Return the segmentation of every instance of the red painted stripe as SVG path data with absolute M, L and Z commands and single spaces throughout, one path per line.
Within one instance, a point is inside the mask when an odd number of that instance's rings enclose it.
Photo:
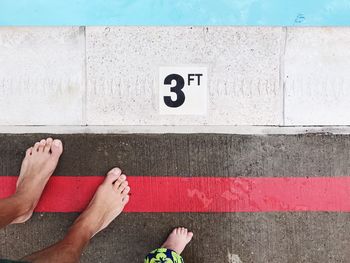
M 305 178 L 296 177 L 280 178 L 272 178 L 268 177 L 252 178 L 182 177 L 154 177 L 128 176 L 129 183 L 132 188 L 131 200 L 124 211 L 129 212 L 257 212 L 280 211 L 350 211 L 350 177 L 327 177 Z M 100 176 L 86 176 L 82 177 L 70 176 L 53 176 L 50 180 L 36 210 L 40 212 L 75 212 L 82 211 L 93 195 L 96 189 L 104 178 Z M 15 191 L 16 177 L 8 176 L 0 176 L 0 197 L 6 197 Z

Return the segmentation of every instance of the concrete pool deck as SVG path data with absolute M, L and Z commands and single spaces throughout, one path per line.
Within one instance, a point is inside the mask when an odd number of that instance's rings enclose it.
M 333 177 L 350 175 L 349 158 L 350 135 L 254 135 L 202 134 L 127 135 L 109 134 L 60 134 L 52 136 L 61 138 L 64 143 L 65 150 L 55 175 L 60 176 L 69 176 L 104 175 L 109 168 L 118 165 L 128 174 L 142 176 L 180 176 L 191 177 L 195 176 L 256 177 Z M 93 240 L 82 258 L 82 262 L 140 262 L 146 253 L 159 245 L 174 226 L 183 225 L 194 231 L 195 237 L 184 254 L 187 263 L 197 262 L 210 263 L 214 261 L 223 262 L 291 262 L 345 262 L 349 256 L 350 234 L 350 214 L 342 212 L 260 212 L 255 213 L 127 213 L 123 214 Z M 51 244 L 61 238 L 78 213 L 36 213 L 27 224 L 10 226 L 0 231 L 0 257 L 17 258 Z M 45 134 L 1 134 L 0 139 L 0 174 L 13 176 L 18 173 L 24 150 L 35 141 L 49 135 Z

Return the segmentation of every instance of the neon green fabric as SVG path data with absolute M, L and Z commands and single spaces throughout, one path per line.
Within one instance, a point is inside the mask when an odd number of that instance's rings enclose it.
M 169 249 L 163 248 L 158 248 L 149 253 L 146 257 L 144 261 L 144 263 L 184 263 L 184 261 L 182 257 L 174 251 Z

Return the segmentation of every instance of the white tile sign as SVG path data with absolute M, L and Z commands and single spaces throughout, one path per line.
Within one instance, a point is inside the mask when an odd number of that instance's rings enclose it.
M 206 66 L 171 66 L 167 67 L 159 67 L 159 113 L 167 115 L 207 115 L 207 94 L 208 92 L 207 87 L 208 79 Z

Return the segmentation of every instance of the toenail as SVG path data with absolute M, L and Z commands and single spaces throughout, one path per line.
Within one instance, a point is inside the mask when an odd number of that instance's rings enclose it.
M 55 140 L 54 143 L 55 146 L 60 146 L 60 141 L 59 140 Z

